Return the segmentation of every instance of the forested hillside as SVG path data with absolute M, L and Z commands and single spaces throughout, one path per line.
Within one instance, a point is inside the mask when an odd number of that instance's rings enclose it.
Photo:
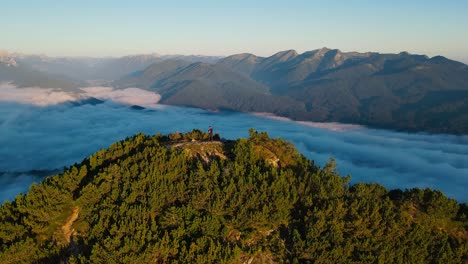
M 113 84 L 122 87 L 138 87 L 153 90 L 162 95 L 162 103 L 176 105 L 193 106 L 208 109 L 227 109 L 246 112 L 268 112 L 281 116 L 303 121 L 351 123 L 399 130 L 462 134 L 468 134 L 468 65 L 439 56 L 431 58 L 423 55 L 415 55 L 404 52 L 397 54 L 343 52 L 337 49 L 322 48 L 298 54 L 295 50 L 282 51 L 268 57 L 259 57 L 252 54 L 238 54 L 221 59 L 215 64 L 195 64 L 182 67 L 167 68 L 168 62 L 155 63 L 146 70 L 118 80 Z
M 299 54 L 293 50 L 279 52 L 269 57 L 264 58 L 249 54 L 242 54 L 227 57 L 219 61 L 218 65 L 222 65 L 244 74 L 261 83 L 270 87 L 273 95 L 286 97 L 304 105 L 303 109 L 295 107 L 293 111 L 283 111 L 276 109 L 275 114 L 289 117 L 293 119 L 325 122 L 334 121 L 409 131 L 426 131 L 431 132 L 464 134 L 468 133 L 468 65 L 439 56 L 431 58 L 423 55 L 415 55 L 404 52 L 397 54 L 343 52 L 337 49 L 323 48 Z
M 468 259 L 468 207 L 444 196 L 441 192 L 428 189 L 388 190 L 377 184 L 349 184 L 349 178 L 338 175 L 333 159 L 322 168 L 300 154 L 291 144 L 280 139 L 270 139 L 267 134 L 250 130 L 250 138 L 233 141 L 219 141 L 219 135 L 212 141 L 207 141 L 207 135 L 198 129 L 185 134 L 175 133 L 165 136 L 159 134 L 152 136 L 140 134 L 113 144 L 65 170 L 60 174 L 48 178 L 11 202 L 4 203 L 0 208 L 0 263 L 340 263 L 466 263 Z

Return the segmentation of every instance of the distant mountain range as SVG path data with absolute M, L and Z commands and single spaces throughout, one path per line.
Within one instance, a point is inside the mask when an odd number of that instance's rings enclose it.
M 65 57 L 50 57 L 42 55 L 9 54 L 19 64 L 26 65 L 35 70 L 45 73 L 68 76 L 76 80 L 85 81 L 93 80 L 110 81 L 139 70 L 142 70 L 154 63 L 160 62 L 169 59 L 179 58 L 191 62 L 197 62 L 199 61 L 212 63 L 217 61 L 220 57 L 188 55 L 190 56 L 178 55 L 160 55 L 155 53 L 151 54 L 136 55 L 114 58 Z
M 247 111 L 268 112 L 298 120 L 305 120 L 323 122 L 333 121 L 410 131 L 424 131 L 444 133 L 468 133 L 468 66 L 439 56 L 431 58 L 421 55 L 412 55 L 407 53 L 391 54 L 345 52 L 324 48 L 299 54 L 293 50 L 280 52 L 269 57 L 259 57 L 252 54 L 239 54 L 224 58 L 213 64 L 188 64 L 169 61 L 153 64 L 144 71 L 126 77 L 115 82 L 116 86 L 127 87 L 134 86 L 154 90 L 162 95 L 163 103 L 215 109 L 226 108 L 238 111 Z
M 86 84 L 84 82 L 78 81 L 66 76 L 57 74 L 42 72 L 35 69 L 29 65 L 24 63 L 18 62 L 18 57 L 4 52 L 0 52 L 0 82 L 12 82 L 21 87 L 35 87 L 56 88 L 60 88 L 66 90 L 72 89 Z
M 409 131 L 422 131 L 442 133 L 468 134 L 468 65 L 439 56 L 431 58 L 423 55 L 414 55 L 404 52 L 396 54 L 345 52 L 335 49 L 322 48 L 299 54 L 293 50 L 279 52 L 269 57 L 261 57 L 251 54 L 238 54 L 223 58 L 199 56 L 162 56 L 157 54 L 130 56 L 119 58 L 52 58 L 37 56 L 17 56 L 2 59 L 4 65 L 0 69 L 0 80 L 13 76 L 10 72 L 14 68 L 27 67 L 29 72 L 59 76 L 67 76 L 76 83 L 92 80 L 103 80 L 107 83 L 120 88 L 137 87 L 155 91 L 162 95 L 162 103 L 177 105 L 199 107 L 212 110 L 223 109 L 248 112 L 268 112 L 297 120 L 324 122 L 332 121 Z M 14 77 L 12 81 L 21 82 L 21 77 Z

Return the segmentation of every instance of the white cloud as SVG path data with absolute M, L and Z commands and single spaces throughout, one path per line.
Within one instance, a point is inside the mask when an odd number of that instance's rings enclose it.
M 159 132 L 164 134 L 176 131 L 188 131 L 194 128 L 205 130 L 212 125 L 217 133 L 226 138 L 247 137 L 249 128 L 253 127 L 260 131 L 266 131 L 273 137 L 280 137 L 294 143 L 298 149 L 317 164 L 322 165 L 332 156 L 337 160 L 338 168 L 343 175 L 352 174 L 352 182 L 378 182 L 389 188 L 429 187 L 442 190 L 448 196 L 467 203 L 468 173 L 468 136 L 413 134 L 396 132 L 337 124 L 333 124 L 327 129 L 306 123 L 299 123 L 283 119 L 279 120 L 239 113 L 215 113 L 192 108 L 166 107 L 159 109 L 134 110 L 128 105 L 154 105 L 158 98 L 147 91 L 129 90 L 118 90 L 102 87 L 82 90 L 84 94 L 109 101 L 97 105 L 87 104 L 53 104 L 46 107 L 38 107 L 30 101 L 16 99 L 18 95 L 5 98 L 10 93 L 2 93 L 0 104 L 0 176 L 8 179 L 0 179 L 0 202 L 7 198 L 12 198 L 15 193 L 7 190 L 25 191 L 29 182 L 22 177 L 17 180 L 7 175 L 21 175 L 32 170 L 54 170 L 79 162 L 99 149 L 108 147 L 111 143 L 140 132 L 151 134 Z M 12 102 L 16 100 L 22 104 Z
M 57 104 L 69 101 L 74 101 L 78 98 L 71 93 L 59 89 L 47 88 L 30 87 L 24 88 L 19 88 L 9 83 L 0 83 L 0 101 L 4 101 L 17 102 L 26 104 L 30 104 L 40 106 L 44 106 Z
M 366 127 L 359 125 L 351 124 L 347 124 L 332 122 L 319 122 L 301 121 L 297 121 L 297 123 L 306 126 L 324 129 L 335 131 L 347 131 L 352 130 L 363 129 Z M 275 120 L 284 121 L 294 121 L 290 119 L 289 118 L 277 116 L 271 113 L 263 112 L 253 112 L 252 114 L 256 116 L 262 117 Z
M 128 88 L 121 90 L 115 90 L 111 87 L 86 87 L 81 89 L 87 97 L 92 97 L 104 100 L 112 100 L 112 101 L 130 105 L 137 105 L 145 107 L 156 108 L 159 106 L 157 104 L 161 98 L 161 95 L 149 91 L 136 88 Z
M 109 100 L 120 103 L 130 105 L 137 105 L 150 108 L 158 108 L 157 104 L 161 97 L 159 94 L 149 91 L 136 88 L 118 89 L 114 89 L 111 87 L 87 87 L 81 88 L 75 92 L 65 91 L 61 89 L 32 87 L 19 88 L 9 83 L 0 83 L 0 101 L 15 102 L 40 106 L 47 106 L 60 104 L 66 102 L 77 101 L 92 97 L 103 100 Z

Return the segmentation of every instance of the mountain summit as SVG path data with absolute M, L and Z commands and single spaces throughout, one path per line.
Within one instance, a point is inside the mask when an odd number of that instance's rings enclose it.
M 68 168 L 62 173 L 48 178 L 11 202 L 7 202 L 0 207 L 0 263 L 194 263 L 304 263 L 308 262 L 361 263 L 377 262 L 402 263 L 465 263 L 468 257 L 467 208 L 444 196 L 441 192 L 428 189 L 396 190 L 389 191 L 377 184 L 349 184 L 349 177 L 340 177 L 332 160 L 321 168 L 300 154 L 291 144 L 280 139 L 270 139 L 267 133 L 259 133 L 251 129 L 249 138 L 232 141 L 208 141 L 208 135 L 198 129 L 190 132 L 150 136 L 139 134 L 123 141 L 117 142 Z

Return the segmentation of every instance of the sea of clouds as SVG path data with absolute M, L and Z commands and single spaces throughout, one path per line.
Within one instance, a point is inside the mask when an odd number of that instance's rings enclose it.
M 108 100 L 124 104 L 144 106 L 150 108 L 156 108 L 161 97 L 159 94 L 145 90 L 136 88 L 114 89 L 111 87 L 85 87 L 77 89 L 74 91 L 66 91 L 61 89 L 53 88 L 25 87 L 19 88 L 12 84 L 7 82 L 0 83 L 0 102 L 14 102 L 39 106 L 46 106 L 55 105 L 63 103 L 83 100 L 89 98 L 94 98 L 104 100 Z
M 44 176 L 38 175 L 37 171 L 53 171 L 78 162 L 100 149 L 108 147 L 111 143 L 139 132 L 150 134 L 178 131 L 188 131 L 194 128 L 205 130 L 210 125 L 214 126 L 215 132 L 226 138 L 247 137 L 249 128 L 253 127 L 260 131 L 267 131 L 272 137 L 280 137 L 294 143 L 299 150 L 318 164 L 323 165 L 331 156 L 336 159 L 340 173 L 352 175 L 352 182 L 377 182 L 391 189 L 398 188 L 428 187 L 441 190 L 448 196 L 463 202 L 468 202 L 466 190 L 468 186 L 468 136 L 438 135 L 393 132 L 387 130 L 371 129 L 361 126 L 330 123 L 296 122 L 263 114 L 248 114 L 229 112 L 211 112 L 193 108 L 187 108 L 157 105 L 160 96 L 152 92 L 134 88 L 119 90 L 108 87 L 97 87 L 83 88 L 76 92 L 67 92 L 55 89 L 29 88 L 17 88 L 10 84 L 2 84 L 0 88 L 0 203 L 5 200 L 14 198 L 19 192 L 25 192 L 32 182 L 37 182 Z M 99 98 L 103 103 L 87 103 L 85 99 L 89 97 Z M 146 109 L 131 108 L 131 105 L 140 105 Z

